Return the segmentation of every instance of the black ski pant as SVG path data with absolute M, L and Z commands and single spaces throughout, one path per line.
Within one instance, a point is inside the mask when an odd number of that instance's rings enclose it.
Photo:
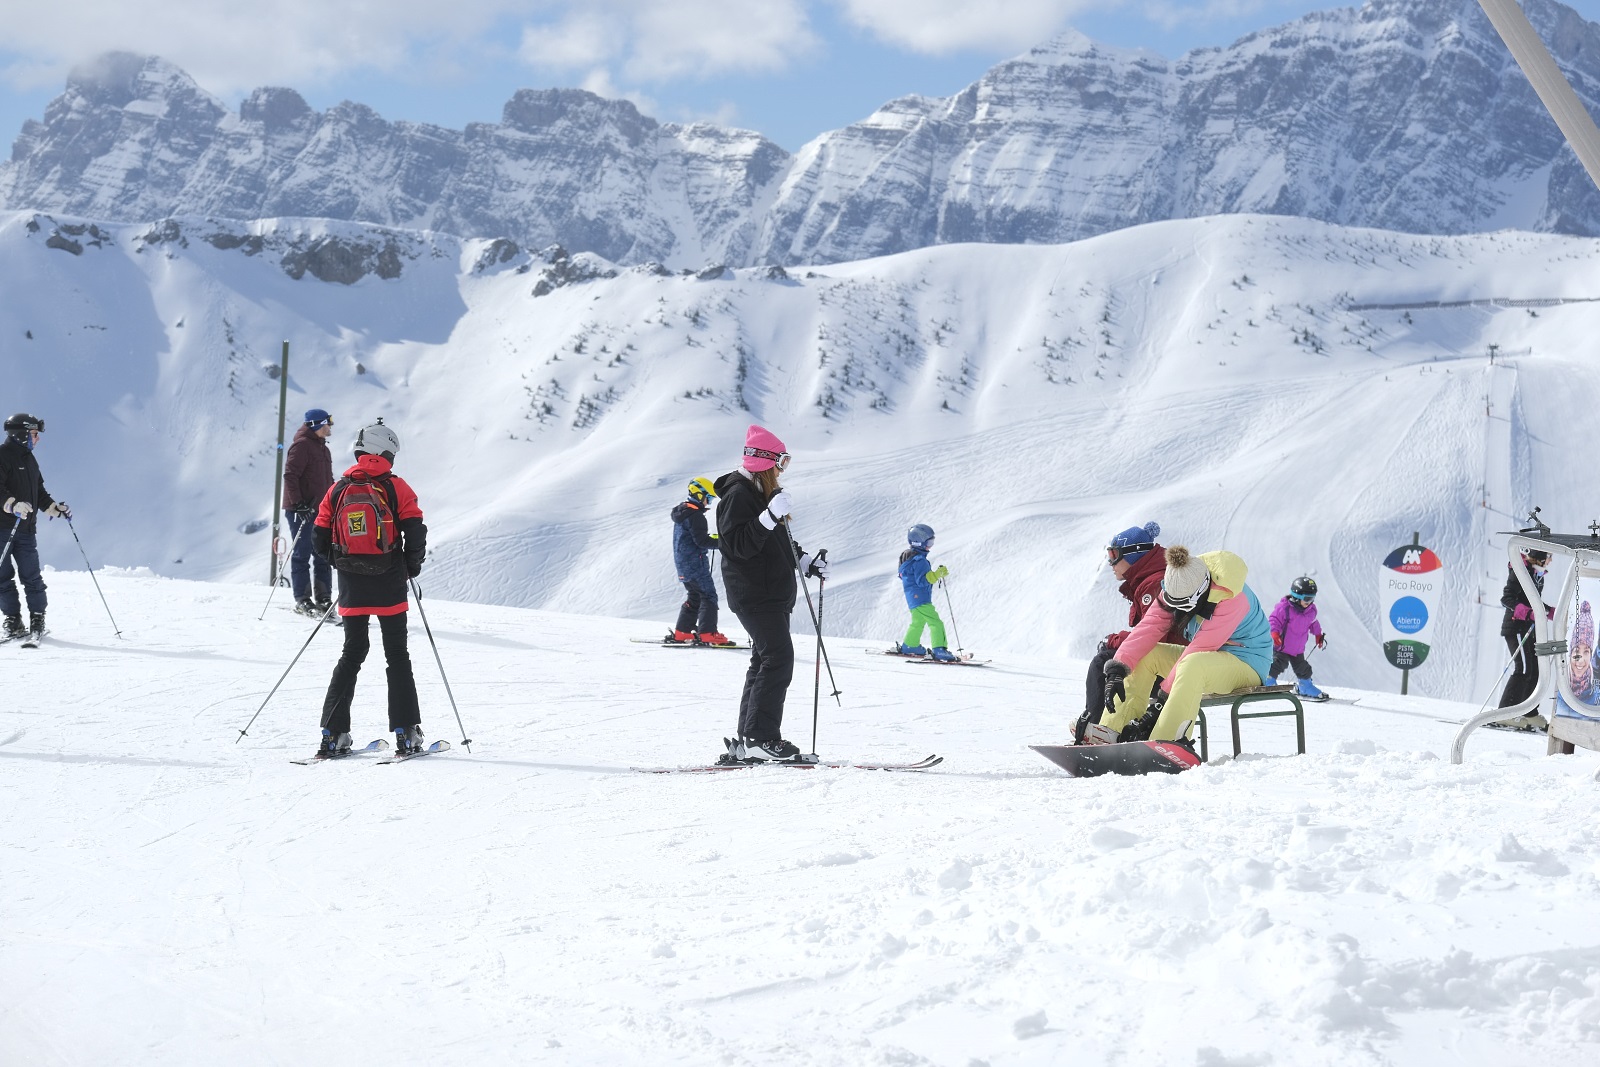
M 750 640 L 752 652 L 740 701 L 738 733 L 741 738 L 765 741 L 782 739 L 781 727 L 786 696 L 794 672 L 794 650 L 790 629 L 790 614 L 786 611 L 735 612 Z
M 1090 660 L 1086 680 L 1086 709 L 1087 721 L 1091 723 L 1099 722 L 1105 706 L 1104 679 L 1104 665 L 1115 657 L 1116 650 L 1102 643 L 1095 656 Z
M 1534 638 L 1531 627 L 1524 631 L 1503 636 L 1511 656 L 1511 673 L 1504 688 L 1498 707 L 1503 708 L 1521 703 L 1533 693 L 1539 682 L 1539 669 L 1538 658 L 1533 652 Z
M 718 596 L 712 580 L 709 576 L 701 580 L 685 579 L 682 583 L 686 591 L 686 599 L 680 607 L 675 630 L 682 632 L 693 631 L 704 634 L 718 633 Z
M 1312 670 L 1307 657 L 1304 653 L 1293 655 L 1289 655 L 1280 650 L 1275 650 L 1269 673 L 1270 678 L 1275 678 L 1284 670 L 1292 665 L 1294 674 L 1297 679 L 1308 680 L 1312 678 Z
M 20 617 L 21 601 L 14 580 L 20 575 L 29 612 L 36 615 L 43 615 L 47 606 L 46 590 L 37 543 L 37 529 L 24 523 L 16 529 L 10 543 L 10 549 L 0 570 L 0 614 L 9 617 Z M 0 545 L 4 545 L 11 523 L 0 526 Z
M 420 708 L 407 643 L 407 612 L 378 617 L 387 666 L 389 730 L 393 731 L 420 723 Z M 335 734 L 349 732 L 351 728 L 351 709 L 357 677 L 370 649 L 369 615 L 353 615 L 343 617 L 344 644 L 341 656 L 335 667 L 325 699 L 321 726 Z

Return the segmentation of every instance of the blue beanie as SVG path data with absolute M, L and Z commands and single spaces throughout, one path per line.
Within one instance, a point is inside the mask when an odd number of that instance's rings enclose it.
M 1131 563 L 1136 563 L 1149 551 L 1153 548 L 1160 533 L 1159 523 L 1151 522 L 1141 527 L 1131 527 L 1115 535 L 1112 539 L 1109 548 L 1126 549 L 1132 546 L 1148 546 L 1139 551 L 1131 552 L 1121 552 L 1121 557 Z
M 318 429 L 332 421 L 328 412 L 322 409 L 313 408 L 305 412 L 304 424 L 313 429 Z

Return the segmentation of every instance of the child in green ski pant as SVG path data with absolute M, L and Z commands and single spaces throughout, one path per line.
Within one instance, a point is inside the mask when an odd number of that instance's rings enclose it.
M 931 527 L 920 523 L 911 527 L 908 533 L 909 548 L 901 554 L 898 572 L 911 613 L 910 624 L 904 640 L 896 650 L 903 655 L 931 655 L 935 660 L 952 661 L 958 658 L 946 648 L 946 636 L 942 620 L 932 602 L 932 586 L 949 575 L 946 567 L 933 568 L 927 557 L 935 536 Z M 920 640 L 925 629 L 929 630 L 931 649 L 924 649 Z

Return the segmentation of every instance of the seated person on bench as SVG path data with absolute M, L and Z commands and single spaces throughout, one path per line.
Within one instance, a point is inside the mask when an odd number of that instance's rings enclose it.
M 1166 548 L 1166 568 L 1158 598 L 1104 668 L 1107 712 L 1100 725 L 1118 733 L 1118 741 L 1185 739 L 1198 714 L 1200 701 L 1207 693 L 1225 693 L 1262 684 L 1270 668 L 1273 651 L 1269 622 L 1254 592 L 1245 583 L 1247 564 L 1233 552 L 1219 551 L 1195 555 L 1182 545 Z M 1161 641 L 1174 624 L 1181 624 L 1188 641 L 1187 647 Z M 1164 679 L 1153 695 L 1150 688 L 1159 676 Z

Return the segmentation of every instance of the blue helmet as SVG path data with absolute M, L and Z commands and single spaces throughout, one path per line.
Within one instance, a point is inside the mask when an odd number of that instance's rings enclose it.
M 909 544 L 916 548 L 929 548 L 935 537 L 935 532 L 929 525 L 919 523 L 912 526 L 909 530 L 907 536 Z
M 1158 523 L 1150 522 L 1141 527 L 1129 528 L 1115 535 L 1111 540 L 1106 549 L 1108 561 L 1113 564 L 1122 559 L 1130 563 L 1136 563 L 1148 552 L 1156 548 L 1156 539 L 1161 531 Z

